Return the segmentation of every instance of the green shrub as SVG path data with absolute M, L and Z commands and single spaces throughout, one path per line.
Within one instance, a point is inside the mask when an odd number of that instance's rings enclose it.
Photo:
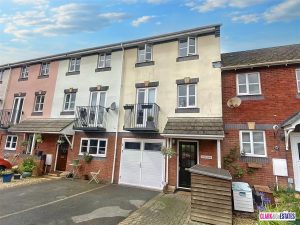
M 29 158 L 25 158 L 22 163 L 22 171 L 25 172 L 31 172 L 35 169 L 37 165 L 35 161 L 32 157 L 27 157 Z

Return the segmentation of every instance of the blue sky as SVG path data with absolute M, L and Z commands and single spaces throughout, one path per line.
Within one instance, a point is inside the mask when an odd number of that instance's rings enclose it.
M 222 52 L 236 51 L 281 45 L 300 43 L 300 0 L 174 0 L 94 0 L 78 1 L 56 0 L 0 0 L 0 64 L 9 63 L 42 56 L 129 40 L 206 25 L 218 23 L 222 24 L 221 31 L 221 46 Z

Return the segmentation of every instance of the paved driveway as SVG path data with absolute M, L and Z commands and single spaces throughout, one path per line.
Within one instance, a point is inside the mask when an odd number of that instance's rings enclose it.
M 0 191 L 0 225 L 10 225 L 14 224 L 23 225 L 64 225 L 77 224 L 81 225 L 86 224 L 92 225 L 97 224 L 110 225 L 117 224 L 146 202 L 158 194 L 158 192 L 135 188 L 116 185 L 106 185 L 88 184 L 84 181 L 55 180 L 48 182 L 42 183 L 29 186 L 19 187 Z

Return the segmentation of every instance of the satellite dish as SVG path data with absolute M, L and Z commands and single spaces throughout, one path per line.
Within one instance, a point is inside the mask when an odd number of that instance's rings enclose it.
M 112 110 L 116 110 L 117 107 L 115 102 L 114 102 L 112 103 L 111 104 L 110 109 Z
M 234 98 L 230 98 L 227 102 L 227 106 L 230 108 L 235 108 L 239 107 L 242 101 L 241 100 L 239 97 L 232 97 Z

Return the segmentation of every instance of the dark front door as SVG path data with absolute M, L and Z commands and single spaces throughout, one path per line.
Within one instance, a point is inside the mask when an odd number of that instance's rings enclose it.
M 64 142 L 59 145 L 58 150 L 57 161 L 56 170 L 61 171 L 65 171 L 66 169 L 67 157 L 68 153 L 68 149 L 69 145 L 67 141 L 65 139 Z
M 191 142 L 179 141 L 179 187 L 186 188 L 190 188 L 191 186 L 191 176 L 189 171 L 186 171 L 186 168 L 189 168 L 197 164 L 197 142 Z

